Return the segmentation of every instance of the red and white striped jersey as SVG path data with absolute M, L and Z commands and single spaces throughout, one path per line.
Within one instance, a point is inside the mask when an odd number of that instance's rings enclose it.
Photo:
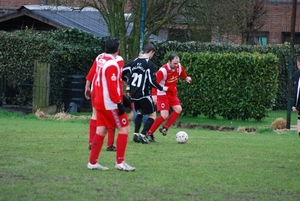
M 168 93 L 175 95 L 177 94 L 177 89 L 176 87 L 179 77 L 185 79 L 188 77 L 183 66 L 179 63 L 175 69 L 171 69 L 168 63 L 166 63 L 157 71 L 156 76 L 156 81 L 162 86 L 164 86 L 168 87 L 168 88 L 167 92 L 158 90 L 153 88 L 152 95 L 165 95 Z
M 117 103 L 121 102 L 123 94 L 122 88 L 121 75 L 121 70 L 118 64 L 116 59 L 110 54 L 104 54 L 106 53 L 98 55 L 92 67 L 93 68 L 95 64 L 95 71 L 94 76 L 92 82 L 92 89 L 94 97 L 93 106 L 94 107 L 99 110 L 110 110 L 117 109 Z

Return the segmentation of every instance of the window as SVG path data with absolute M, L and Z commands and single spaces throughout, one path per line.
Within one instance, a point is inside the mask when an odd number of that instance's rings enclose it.
M 291 41 L 291 33 L 289 32 L 282 32 L 282 43 L 289 42 Z M 300 33 L 298 32 L 299 33 L 295 33 L 295 37 L 294 44 L 300 44 Z
M 256 33 L 251 33 L 249 39 L 249 45 L 258 45 L 263 46 L 268 44 L 269 34 L 268 32 L 254 32 Z

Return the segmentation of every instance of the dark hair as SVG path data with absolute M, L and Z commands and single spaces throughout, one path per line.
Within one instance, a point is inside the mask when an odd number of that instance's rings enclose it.
M 145 45 L 143 51 L 143 53 L 149 53 L 151 51 L 155 52 L 156 50 L 156 49 L 153 44 L 149 43 Z
M 300 56 L 298 56 L 297 59 L 298 62 L 300 62 Z
M 108 38 L 105 42 L 105 53 L 112 54 L 118 52 L 120 44 L 120 42 L 118 38 Z
M 179 59 L 179 56 L 177 54 L 173 53 L 169 55 L 168 60 L 168 61 L 172 61 L 173 59 L 178 57 Z

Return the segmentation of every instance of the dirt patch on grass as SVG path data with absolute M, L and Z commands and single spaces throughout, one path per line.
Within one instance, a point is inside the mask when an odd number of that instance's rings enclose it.
M 213 130 L 224 131 L 235 131 L 233 130 L 241 131 L 249 133 L 250 132 L 256 132 L 257 129 L 253 127 L 236 127 L 224 126 L 208 125 L 204 124 L 188 123 L 176 122 L 176 123 L 172 125 L 178 128 L 185 128 L 192 129 L 198 127 L 205 129 Z

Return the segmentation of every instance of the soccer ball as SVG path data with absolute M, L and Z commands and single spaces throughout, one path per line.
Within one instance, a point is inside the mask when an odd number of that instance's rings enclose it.
M 176 135 L 176 141 L 181 144 L 183 144 L 187 142 L 188 138 L 188 134 L 187 133 L 183 131 L 179 131 Z

